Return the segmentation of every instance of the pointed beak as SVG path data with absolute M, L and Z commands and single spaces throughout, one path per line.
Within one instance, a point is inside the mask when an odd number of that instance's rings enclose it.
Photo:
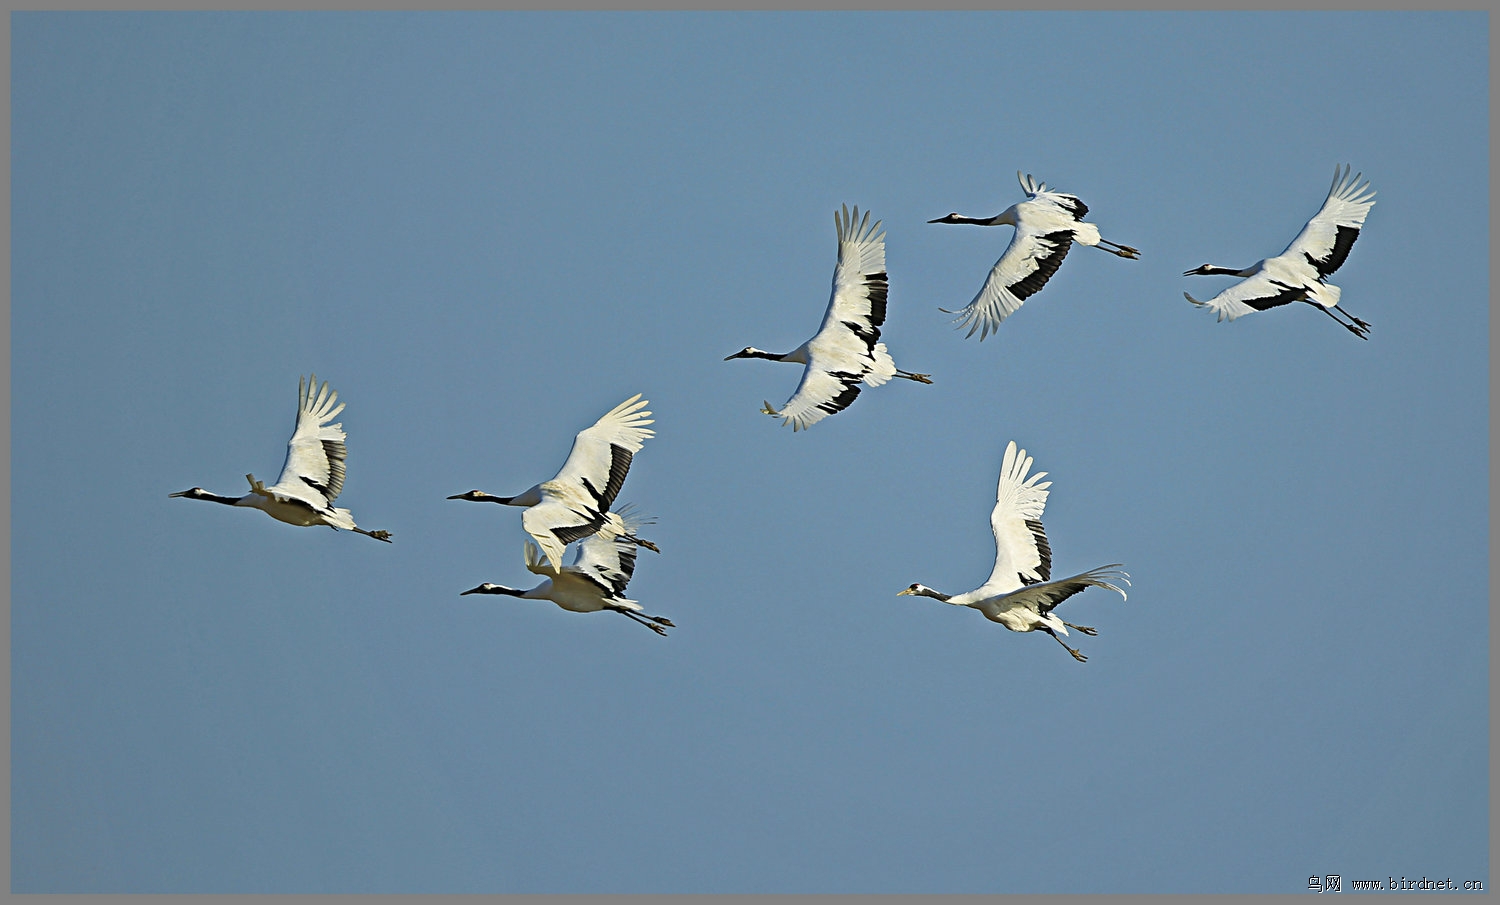
M 931 220 L 927 221 L 927 223 L 932 224 L 936 224 L 945 222 L 946 218 L 938 218 Z
M 482 593 L 483 588 L 482 584 L 481 586 L 462 592 L 461 592 L 460 596 L 464 596 L 478 593 Z
M 464 499 L 466 496 L 466 494 L 458 494 L 456 495 L 449 496 L 445 499 L 451 500 Z
M 175 498 L 184 497 L 188 495 L 191 491 L 183 491 L 169 494 L 169 498 Z
M 897 596 L 907 596 L 913 593 L 909 587 L 898 592 Z

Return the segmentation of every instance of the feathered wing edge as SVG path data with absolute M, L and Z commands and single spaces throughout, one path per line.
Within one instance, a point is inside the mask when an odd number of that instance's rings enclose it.
M 622 486 L 634 456 L 655 432 L 646 426 L 654 422 L 644 407 L 650 403 L 637 394 L 610 410 L 593 424 L 576 435 L 567 459 L 554 478 L 539 485 L 543 499 L 522 513 L 523 526 L 541 546 L 559 573 L 565 544 L 585 538 L 599 529 Z
M 1349 177 L 1350 164 L 1336 165 L 1330 190 L 1318 212 L 1307 223 L 1282 254 L 1293 252 L 1301 255 L 1317 272 L 1320 280 L 1338 270 L 1346 260 L 1374 203 L 1375 193 L 1367 180 L 1362 183 L 1362 172 Z M 1338 302 L 1335 297 L 1330 304 Z
M 986 583 L 1002 587 L 1040 582 L 1049 579 L 1051 562 L 1050 548 L 1041 521 L 1051 482 L 1042 480 L 1048 473 L 1040 472 L 1026 477 L 1034 460 L 1012 440 L 1008 443 L 1002 462 L 994 506 L 991 513 L 991 525 L 996 544 L 995 567 Z
M 315 373 L 308 378 L 299 377 L 299 406 L 296 426 L 288 444 L 287 456 L 281 473 L 272 490 L 307 501 L 306 489 L 310 488 L 322 497 L 322 508 L 332 508 L 333 501 L 340 495 L 345 477 L 346 435 L 340 423 L 326 424 L 346 407 L 325 380 L 319 389 Z
M 870 211 L 861 214 L 856 204 L 852 216 L 846 204 L 834 213 L 839 249 L 828 307 L 818 333 L 806 344 L 809 353 L 800 382 L 779 411 L 764 403 L 762 411 L 791 425 L 795 433 L 847 408 L 861 392 L 860 383 L 876 387 L 896 375 L 895 365 L 879 336 L 886 316 L 888 288 L 881 221 L 870 222 Z M 845 359 L 836 366 L 825 360 L 830 355 Z
M 1098 587 L 1119 593 L 1124 601 L 1129 599 L 1127 593 L 1120 585 L 1130 586 L 1129 576 L 1117 562 L 1066 578 L 1029 585 L 979 604 L 981 608 L 987 603 L 1010 609 L 1018 607 L 1034 608 L 1043 623 L 1057 633 L 1065 635 L 1069 632 L 1062 620 L 1052 614 L 1052 610 L 1064 601 L 1089 587 Z
M 1010 242 L 992 268 L 980 290 L 967 306 L 957 311 L 941 308 L 943 312 L 957 315 L 953 322 L 958 330 L 967 327 L 966 339 L 979 331 L 981 342 L 991 333 L 997 332 L 1000 324 L 1021 307 L 1025 300 L 1043 288 L 1061 266 L 1074 241 L 1071 228 L 1042 233 L 1035 232 L 1030 226 L 1018 224 Z
M 1017 170 L 1017 177 L 1024 192 L 1029 196 L 1033 197 L 1047 191 L 1047 187 L 1045 182 L 1036 179 L 1030 174 L 1023 175 L 1021 170 Z

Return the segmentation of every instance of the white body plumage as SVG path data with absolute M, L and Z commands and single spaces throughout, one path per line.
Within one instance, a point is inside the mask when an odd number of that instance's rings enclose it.
M 1077 196 L 1047 190 L 1046 184 L 1018 171 L 1017 176 L 1028 197 L 991 218 L 971 218 L 954 213 L 928 222 L 987 226 L 1006 225 L 1016 227 L 1012 240 L 994 266 L 981 289 L 969 304 L 956 313 L 958 328 L 969 327 L 966 337 L 980 331 L 981 341 L 997 329 L 1000 323 L 1019 308 L 1027 298 L 1041 289 L 1057 270 L 1074 242 L 1098 248 L 1124 258 L 1140 258 L 1139 250 L 1101 238 L 1097 225 L 1081 220 L 1090 210 Z
M 624 596 L 626 588 L 633 575 L 636 561 L 636 548 L 643 544 L 634 536 L 639 527 L 654 520 L 636 516 L 629 505 L 616 512 L 611 512 L 599 530 L 580 541 L 573 562 L 556 570 L 546 561 L 536 545 L 528 540 L 525 545 L 525 560 L 528 571 L 545 577 L 541 583 L 530 589 L 516 589 L 486 582 L 459 595 L 480 594 L 506 595 L 525 599 L 548 600 L 568 612 L 585 613 L 612 611 L 620 613 L 660 634 L 665 634 L 664 627 L 676 627 L 665 617 L 645 615 L 639 603 Z
M 1089 587 L 1101 587 L 1127 595 L 1117 584 L 1129 585 L 1128 576 L 1114 563 L 1063 579 L 1051 580 L 1051 551 L 1041 520 L 1051 482 L 1042 482 L 1045 471 L 1026 477 L 1033 460 L 1012 441 L 1006 447 L 990 521 L 996 542 L 996 560 L 989 578 L 975 590 L 949 596 L 921 584 L 912 584 L 897 595 L 928 596 L 953 605 L 977 609 L 988 619 L 1016 632 L 1047 631 L 1077 660 L 1084 662 L 1087 657 L 1061 640 L 1071 627 L 1090 635 L 1098 634 L 1093 628 L 1065 622 L 1052 611 L 1059 603 Z
M 781 356 L 750 346 L 724 359 L 757 358 L 805 365 L 802 378 L 793 394 L 778 412 L 765 402 L 761 411 L 779 418 L 796 432 L 848 407 L 858 395 L 862 386 L 880 386 L 896 376 L 930 385 L 929 375 L 899 370 L 880 336 L 886 314 L 888 290 L 883 233 L 880 220 L 870 225 L 868 210 L 861 219 L 857 205 L 851 217 L 847 208 L 834 212 L 838 244 L 838 256 L 830 299 L 818 333 L 797 348 Z
M 1367 338 L 1370 324 L 1340 308 L 1341 289 L 1326 279 L 1344 263 L 1374 202 L 1375 193 L 1359 173 L 1349 178 L 1349 165 L 1335 166 L 1334 178 L 1322 206 L 1281 254 L 1240 269 L 1204 264 L 1183 275 L 1232 275 L 1243 279 L 1208 300 L 1200 301 L 1184 291 L 1184 296 L 1194 305 L 1214 312 L 1219 322 L 1299 301 L 1314 305 L 1361 338 Z
M 340 424 L 326 424 L 345 408 L 325 381 L 319 390 L 314 374 L 310 379 L 299 378 L 299 407 L 296 427 L 288 445 L 287 456 L 279 480 L 268 488 L 251 474 L 245 475 L 252 492 L 241 497 L 218 496 L 197 487 L 168 496 L 210 501 L 233 506 L 259 509 L 279 521 L 298 526 L 322 526 L 351 531 L 389 542 L 390 531 L 367 531 L 357 527 L 350 510 L 333 506 L 333 502 L 340 495 L 345 477 L 346 435 Z
M 565 545 L 596 533 L 606 522 L 608 513 L 626 477 L 634 455 L 655 432 L 645 426 L 654 423 L 645 407 L 649 403 L 636 394 L 599 418 L 593 425 L 577 434 L 567 459 L 557 475 L 512 497 L 501 497 L 475 490 L 447 498 L 525 507 L 521 525 L 540 547 L 555 572 L 560 572 Z

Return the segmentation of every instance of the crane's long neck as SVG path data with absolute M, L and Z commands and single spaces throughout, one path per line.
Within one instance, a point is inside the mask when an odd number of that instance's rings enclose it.
M 468 591 L 461 592 L 460 596 L 475 594 L 506 595 L 519 598 L 544 599 L 544 593 L 539 593 L 550 587 L 550 579 L 537 587 L 530 589 L 519 589 L 493 584 L 488 582 Z
M 172 494 L 168 496 L 208 501 L 233 506 L 239 505 L 246 506 L 254 506 L 258 497 L 252 493 L 242 497 L 228 497 L 210 493 L 199 488 L 193 490 Z
M 453 499 L 480 502 L 490 502 L 498 504 L 525 507 L 529 507 L 535 505 L 541 501 L 541 494 L 540 485 L 535 485 L 517 496 L 505 497 L 499 496 L 476 490 L 448 497 L 448 499 Z
M 945 594 L 934 589 L 918 584 L 900 592 L 897 596 L 926 596 L 946 603 L 951 601 L 951 595 Z
M 1013 206 L 990 218 L 969 217 L 956 214 L 951 214 L 935 222 L 966 225 L 991 226 L 1008 225 L 1013 226 L 1017 225 L 1016 208 Z
M 477 502 L 489 502 L 502 505 L 515 505 L 514 501 L 517 497 L 507 497 L 484 493 L 477 492 L 472 495 L 459 498 Z
M 806 364 L 806 356 L 804 348 L 800 347 L 788 353 L 780 354 L 756 349 L 745 357 L 749 357 L 774 361 L 799 363 Z

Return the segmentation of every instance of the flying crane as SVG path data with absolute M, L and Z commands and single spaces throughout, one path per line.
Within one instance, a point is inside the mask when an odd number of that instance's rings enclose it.
M 991 524 L 996 543 L 996 560 L 990 577 L 979 588 L 957 595 L 947 595 L 920 584 L 912 584 L 897 595 L 927 596 L 955 606 L 966 606 L 980 611 L 987 619 L 1015 632 L 1045 631 L 1081 663 L 1088 658 L 1062 640 L 1070 627 L 1086 635 L 1097 635 L 1097 629 L 1064 621 L 1052 611 L 1063 601 L 1089 587 L 1100 587 L 1127 595 L 1115 582 L 1129 585 L 1128 576 L 1117 562 L 1063 579 L 1051 580 L 1051 551 L 1041 520 L 1051 482 L 1042 482 L 1045 471 L 1026 477 L 1033 460 L 1011 440 L 1004 453 Z
M 1315 306 L 1360 338 L 1367 340 L 1370 324 L 1339 307 L 1341 289 L 1325 280 L 1345 262 L 1372 206 L 1375 193 L 1366 181 L 1361 185 L 1362 172 L 1349 179 L 1349 165 L 1336 166 L 1333 181 L 1321 208 L 1281 254 L 1241 269 L 1204 264 L 1182 275 L 1229 275 L 1245 278 L 1212 298 L 1202 302 L 1184 291 L 1185 298 L 1196 306 L 1214 311 L 1219 322 L 1299 301 Z
M 638 517 L 629 506 L 623 506 L 612 521 L 580 542 L 573 562 L 557 570 L 545 563 L 535 544 L 528 540 L 525 545 L 525 561 L 528 570 L 545 578 L 538 586 L 523 590 L 486 582 L 459 595 L 481 594 L 504 595 L 525 599 L 545 599 L 570 612 L 585 613 L 605 611 L 617 612 L 662 635 L 675 626 L 668 618 L 645 614 L 639 603 L 623 596 L 635 569 L 637 540 L 632 537 L 640 525 L 652 523 L 652 519 Z
M 791 398 L 777 411 L 764 401 L 762 411 L 792 425 L 794 432 L 811 426 L 826 417 L 847 408 L 859 394 L 862 383 L 871 387 L 882 385 L 894 376 L 931 385 L 930 375 L 898 370 L 884 343 L 879 342 L 886 315 L 888 283 L 881 221 L 870 224 L 868 210 L 861 219 L 857 205 L 851 218 L 847 206 L 834 213 L 839 246 L 831 296 L 820 330 L 810 339 L 789 353 L 777 354 L 750 347 L 726 357 L 726 361 L 743 357 L 804 364 L 803 376 Z
M 987 219 L 967 217 L 955 213 L 927 222 L 985 226 L 1008 225 L 1016 227 L 1011 242 L 994 266 L 976 297 L 961 311 L 939 310 L 960 315 L 955 320 L 960 329 L 968 325 L 967 337 L 979 330 L 983 340 L 1022 305 L 1025 300 L 1042 288 L 1058 269 L 1074 241 L 1129 259 L 1138 259 L 1141 253 L 1137 249 L 1102 239 L 1096 224 L 1082 221 L 1089 209 L 1077 196 L 1047 190 L 1046 184 L 1018 171 L 1017 176 L 1028 198 Z
M 566 545 L 594 534 L 608 522 L 610 509 L 623 484 L 634 455 L 655 432 L 645 426 L 654 423 L 642 409 L 649 403 L 637 394 L 600 417 L 596 423 L 577 434 L 568 458 L 557 475 L 512 497 L 499 497 L 477 489 L 447 498 L 528 508 L 522 515 L 523 529 L 535 539 L 555 572 L 561 573 L 561 562 Z M 656 550 L 655 544 L 635 539 L 639 545 Z
M 245 475 L 252 491 L 241 497 L 220 496 L 196 487 L 168 496 L 210 501 L 228 505 L 260 509 L 279 521 L 298 526 L 325 525 L 335 529 L 348 530 L 390 543 L 391 532 L 385 530 L 367 531 L 356 526 L 350 510 L 334 507 L 333 502 L 341 492 L 345 477 L 346 435 L 340 424 L 326 424 L 345 408 L 325 381 L 319 391 L 314 374 L 310 379 L 299 378 L 299 404 L 297 421 L 282 472 L 276 484 L 267 487 L 251 474 Z

